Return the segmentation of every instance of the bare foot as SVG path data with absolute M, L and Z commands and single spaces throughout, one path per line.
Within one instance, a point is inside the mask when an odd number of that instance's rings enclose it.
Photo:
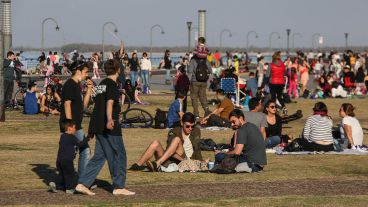
M 135 192 L 130 191 L 124 188 L 125 189 L 114 189 L 113 191 L 113 195 L 119 195 L 130 196 L 135 195 Z

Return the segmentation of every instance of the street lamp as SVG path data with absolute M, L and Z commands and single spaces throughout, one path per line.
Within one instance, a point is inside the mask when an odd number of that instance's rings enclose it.
M 279 35 L 277 36 L 279 40 L 281 37 L 281 35 L 277 32 L 272 32 L 271 34 L 270 32 L 269 39 L 269 48 L 271 51 L 272 47 L 272 39 L 273 35 Z
M 287 37 L 287 55 L 289 52 L 289 41 L 291 30 L 292 29 L 286 29 Z
M 156 24 L 152 26 L 150 30 L 150 58 L 152 58 L 152 36 L 153 30 L 155 27 L 159 27 L 161 31 L 161 34 L 165 34 L 164 30 L 162 26 L 158 24 Z
M 302 35 L 299 33 L 293 33 L 292 38 L 292 48 L 295 49 L 295 36 L 297 36 L 301 38 L 302 38 Z
M 232 34 L 230 30 L 228 29 L 223 29 L 220 33 L 220 50 L 222 47 L 222 37 L 224 32 L 230 33 L 229 34 L 230 39 L 232 36 Z
M 105 52 L 105 34 L 104 36 L 105 27 L 108 25 L 112 25 L 114 28 L 114 32 L 115 36 L 118 32 L 118 30 L 116 24 L 112 22 L 106 22 L 103 24 L 102 31 L 102 60 L 104 60 L 105 55 L 104 50 Z
M 60 28 L 57 22 L 54 18 L 49 17 L 49 18 L 44 19 L 42 22 L 42 30 L 41 45 L 41 50 L 44 51 L 44 24 L 48 21 L 52 21 L 56 24 L 56 28 L 55 26 L 56 31 L 59 31 L 60 29 Z
M 347 50 L 348 46 L 348 39 L 349 33 L 344 33 L 345 39 L 345 47 Z
M 258 39 L 258 34 L 254 31 L 250 31 L 247 33 L 246 42 L 246 48 L 248 51 L 249 47 L 249 38 L 250 34 L 254 34 L 256 39 L 257 37 Z
M 312 48 L 315 49 L 315 47 L 314 42 L 315 44 L 315 38 L 316 36 L 320 37 L 322 35 L 320 33 L 316 33 L 312 35 Z
M 190 51 L 191 43 L 191 30 L 192 22 L 188 22 L 190 21 L 186 22 L 188 30 L 188 51 L 187 49 L 188 53 Z

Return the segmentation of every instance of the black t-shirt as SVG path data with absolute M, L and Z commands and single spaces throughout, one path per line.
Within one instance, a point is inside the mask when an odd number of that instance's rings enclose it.
M 276 115 L 276 120 L 275 124 L 271 125 L 273 124 L 267 123 L 268 125 L 266 128 L 266 135 L 267 137 L 276 136 L 281 136 L 282 132 L 282 118 L 278 115 Z
M 91 117 L 89 129 L 89 133 L 100 134 L 104 134 L 117 136 L 122 135 L 121 128 L 119 121 L 119 115 L 121 110 L 119 100 L 120 96 L 117 83 L 109 78 L 105 78 L 107 79 L 102 80 L 100 84 L 96 87 L 96 91 L 95 104 L 92 116 Z M 106 110 L 108 100 L 114 100 L 112 113 L 112 117 L 114 121 L 114 129 L 110 130 L 106 128 L 107 119 Z
M 264 140 L 262 135 L 260 131 L 257 126 L 251 123 L 247 122 L 242 127 L 238 129 L 237 135 L 237 139 L 236 143 L 239 144 L 244 144 L 243 153 L 247 159 L 248 162 L 250 162 L 261 165 L 266 165 L 267 163 L 266 153 Z
M 129 63 L 130 65 L 130 70 L 133 71 L 138 71 L 139 63 L 138 59 L 132 59 L 134 58 L 130 59 Z
M 83 141 L 79 142 L 77 138 L 73 135 L 71 134 L 63 133 L 60 138 L 58 151 L 57 160 L 74 160 L 76 151 L 76 147 L 86 147 L 88 143 L 88 139 L 84 138 Z
M 61 96 L 61 101 L 62 99 L 61 106 L 60 123 L 62 123 L 66 118 L 64 104 L 65 101 L 71 101 L 72 120 L 75 121 L 77 130 L 82 129 L 81 125 L 83 118 L 83 101 L 82 97 L 80 84 L 75 82 L 73 79 L 68 79 L 65 83 L 62 89 Z

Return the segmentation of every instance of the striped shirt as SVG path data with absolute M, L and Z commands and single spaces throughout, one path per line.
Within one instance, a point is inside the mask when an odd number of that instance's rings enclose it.
M 309 141 L 310 142 L 333 142 L 332 129 L 333 124 L 331 119 L 329 117 L 325 116 L 315 115 L 311 115 L 307 120 L 304 127 L 303 133 L 303 137 Z

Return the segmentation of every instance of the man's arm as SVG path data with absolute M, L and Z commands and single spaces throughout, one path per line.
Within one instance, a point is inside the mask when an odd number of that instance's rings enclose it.
M 72 119 L 72 113 L 71 106 L 71 102 L 72 101 L 68 100 L 64 102 L 64 108 L 66 119 Z
M 114 119 L 113 121 L 112 116 L 113 106 L 114 100 L 111 100 L 111 99 L 107 101 L 106 108 L 106 113 L 107 119 L 106 128 L 112 130 L 114 127 Z
M 264 139 L 265 141 L 267 137 L 266 135 L 266 132 L 265 127 L 261 127 L 260 130 Z
M 242 153 L 244 146 L 244 144 L 236 144 L 234 149 L 233 150 L 228 152 L 224 152 L 224 153 L 218 150 L 215 150 L 215 154 L 221 153 L 225 154 L 229 154 L 240 155 Z

